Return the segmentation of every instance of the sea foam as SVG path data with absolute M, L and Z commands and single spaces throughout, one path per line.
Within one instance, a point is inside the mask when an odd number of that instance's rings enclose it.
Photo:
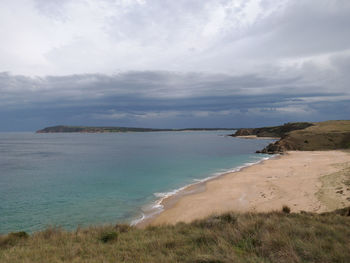
M 178 194 L 190 187 L 199 184 L 212 180 L 224 175 L 231 173 L 238 172 L 245 168 L 261 163 L 266 160 L 274 158 L 279 155 L 275 154 L 276 155 L 271 155 L 267 157 L 258 157 L 256 162 L 247 162 L 242 165 L 228 169 L 223 169 L 217 172 L 216 172 L 209 176 L 202 179 L 193 179 L 194 183 L 188 184 L 182 187 L 172 190 L 168 192 L 157 192 L 153 194 L 157 199 L 150 204 L 149 204 L 142 209 L 141 216 L 131 221 L 130 225 L 136 225 L 147 219 L 148 219 L 157 215 L 164 211 L 164 206 L 163 204 L 164 200 L 168 198 Z

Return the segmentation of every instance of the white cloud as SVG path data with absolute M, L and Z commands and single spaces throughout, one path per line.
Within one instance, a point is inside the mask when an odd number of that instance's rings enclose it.
M 235 0 L 219 1 L 215 0 L 203 1 L 195 0 L 187 1 L 155 0 L 151 1 L 101 0 L 66 0 L 62 1 L 24 0 L 2 0 L 0 4 L 0 30 L 2 42 L 0 49 L 0 70 L 27 75 L 60 75 L 90 73 L 113 74 L 120 71 L 139 70 L 149 70 L 221 72 L 235 74 L 263 72 L 277 64 L 290 60 L 344 50 L 344 45 L 348 45 L 349 4 L 345 1 L 337 0 L 331 1 L 321 0 L 316 3 L 312 1 Z

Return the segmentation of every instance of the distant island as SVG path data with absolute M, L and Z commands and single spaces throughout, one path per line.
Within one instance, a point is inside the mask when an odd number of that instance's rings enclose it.
M 104 127 L 82 126 L 73 126 L 59 125 L 57 126 L 47 127 L 43 129 L 36 131 L 36 133 L 102 133 L 125 132 L 151 132 L 174 131 L 206 131 L 227 130 L 234 130 L 237 128 L 195 128 L 173 129 L 161 129 L 147 128 L 125 127 Z

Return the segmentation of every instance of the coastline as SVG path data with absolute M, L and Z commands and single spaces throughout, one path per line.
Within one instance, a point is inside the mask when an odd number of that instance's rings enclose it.
M 339 150 L 332 151 L 314 151 L 310 152 L 302 151 L 290 151 L 283 155 L 272 156 L 255 164 L 239 168 L 235 171 L 228 172 L 184 187 L 172 195 L 163 197 L 158 203 L 162 207 L 161 211 L 135 224 L 138 227 L 142 228 L 149 225 L 174 224 L 180 222 L 189 222 L 215 214 L 229 211 L 244 212 L 265 212 L 275 210 L 280 210 L 283 205 L 288 205 L 293 212 L 307 211 L 312 212 L 322 212 L 329 211 L 335 207 L 340 208 L 350 204 L 350 189 L 345 187 L 340 195 L 339 185 L 333 185 L 333 189 L 329 190 L 330 186 L 324 182 L 328 181 L 320 179 L 334 173 L 341 173 L 342 169 L 350 165 L 350 153 Z M 333 200 L 331 208 L 328 204 L 329 200 Z
M 234 136 L 234 137 L 242 139 L 248 139 L 263 140 L 278 140 L 282 138 L 278 137 L 259 137 L 256 135 L 237 135 L 239 136 Z
M 156 201 L 148 205 L 141 217 L 142 218 L 137 218 L 131 221 L 130 225 L 142 228 L 148 225 L 158 216 L 165 211 L 171 208 L 182 198 L 186 196 L 195 194 L 203 192 L 206 190 L 206 184 L 211 181 L 219 179 L 224 176 L 228 174 L 239 172 L 251 166 L 260 164 L 267 160 L 279 158 L 281 154 L 269 154 L 255 162 L 248 162 L 223 172 L 217 172 L 210 176 L 203 179 L 199 179 L 194 182 L 166 193 L 155 193 L 155 195 L 159 197 Z

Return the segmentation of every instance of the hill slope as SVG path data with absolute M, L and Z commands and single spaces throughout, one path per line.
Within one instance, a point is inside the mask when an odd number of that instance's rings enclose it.
M 258 137 L 282 137 L 287 133 L 295 130 L 299 130 L 304 129 L 313 125 L 312 123 L 304 122 L 298 122 L 294 123 L 287 123 L 281 126 L 266 127 L 258 128 L 248 128 L 238 129 L 235 134 L 230 135 L 234 137 L 240 136 L 244 136 L 255 135 Z
M 313 125 L 301 130 L 294 130 L 286 133 L 282 136 L 280 140 L 276 142 L 269 145 L 260 152 L 265 153 L 272 153 L 281 152 L 289 150 L 299 150 L 303 151 L 324 150 L 346 149 L 350 148 L 350 120 L 345 120 L 343 121 L 327 121 L 323 122 L 313 123 Z
M 279 141 L 270 144 L 262 150 L 256 152 L 265 153 L 277 153 L 289 150 L 300 150 L 304 151 L 321 150 L 348 149 L 350 148 L 350 120 L 337 120 L 335 121 L 330 121 L 310 123 L 304 122 L 292 123 L 288 123 L 281 126 L 267 127 L 260 128 L 242 129 L 237 130 L 237 132 L 231 136 L 235 137 L 251 135 L 255 135 L 258 137 L 280 137 Z

